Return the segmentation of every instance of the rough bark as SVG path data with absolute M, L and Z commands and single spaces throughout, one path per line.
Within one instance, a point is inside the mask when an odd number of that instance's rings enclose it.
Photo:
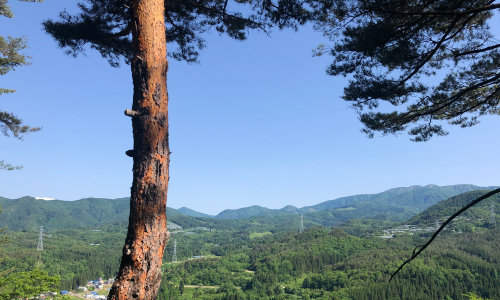
M 132 118 L 134 142 L 133 157 L 133 181 L 131 192 L 129 225 L 119 272 L 110 292 L 108 299 L 118 300 L 133 299 L 147 299 L 156 300 L 161 280 L 161 265 L 165 246 L 168 240 L 166 221 L 166 208 L 169 173 L 168 116 L 168 99 L 166 81 L 167 67 L 164 15 L 164 0 L 132 0 L 131 19 L 133 42 L 133 57 L 131 64 L 134 89 L 132 110 L 139 113 Z

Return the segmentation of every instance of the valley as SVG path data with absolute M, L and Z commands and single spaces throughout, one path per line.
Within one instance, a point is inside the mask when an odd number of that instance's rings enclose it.
M 467 299 L 462 295 L 470 292 L 491 299 L 500 299 L 500 289 L 497 284 L 500 265 L 500 229 L 491 222 L 491 210 L 500 211 L 500 197 L 494 197 L 477 205 L 452 224 L 424 253 L 409 265 L 389 283 L 388 278 L 404 260 L 410 257 L 415 246 L 423 244 L 435 230 L 435 226 L 459 207 L 486 192 L 475 189 L 437 201 L 424 189 L 425 197 L 412 192 L 414 199 L 428 199 L 405 207 L 397 199 L 408 199 L 408 194 L 391 191 L 391 196 L 360 196 L 337 204 L 333 209 L 331 205 L 323 205 L 324 210 L 290 214 L 256 215 L 236 219 L 185 215 L 172 209 L 168 219 L 171 236 L 163 257 L 163 277 L 158 299 L 414 299 Z M 72 212 L 75 208 L 63 212 L 60 218 L 53 217 L 47 204 L 38 202 L 38 207 L 24 203 L 41 200 L 22 199 L 15 205 L 2 198 L 2 219 L 10 223 L 7 233 L 10 242 L 4 245 L 2 269 L 15 268 L 16 272 L 27 271 L 38 268 L 60 277 L 60 290 L 72 290 L 100 277 L 113 278 L 118 270 L 127 223 L 121 219 L 126 215 L 125 200 L 87 200 L 88 210 L 84 210 L 80 203 L 69 203 L 82 210 L 79 215 Z M 381 204 L 383 198 L 387 204 L 377 212 L 369 212 L 375 204 L 364 207 L 360 204 L 368 198 Z M 43 240 L 43 251 L 37 251 L 39 226 L 47 226 Z M 31 213 L 16 220 L 14 212 L 29 208 Z M 305 230 L 299 234 L 300 217 L 302 213 Z M 390 207 L 395 211 L 404 207 L 399 215 L 392 215 Z M 416 213 L 416 206 L 424 207 L 422 203 L 428 203 L 427 207 Z M 405 220 L 397 221 L 411 211 L 415 212 Z M 348 218 L 355 212 L 362 213 L 359 218 Z M 101 205 L 99 213 L 95 209 L 92 205 Z M 68 223 L 75 228 L 64 228 Z M 80 217 L 87 215 L 94 219 Z

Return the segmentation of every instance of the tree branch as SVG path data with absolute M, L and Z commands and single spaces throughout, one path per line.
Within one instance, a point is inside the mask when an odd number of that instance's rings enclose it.
M 433 235 L 427 243 L 423 245 L 415 247 L 412 255 L 410 259 L 406 260 L 390 277 L 389 282 L 393 279 L 396 274 L 407 264 L 413 260 L 425 249 L 429 246 L 438 235 L 451 221 L 462 213 L 467 210 L 474 205 L 500 192 L 500 188 L 492 191 L 478 198 L 462 208 L 453 215 L 447 219 Z
M 465 55 L 474 54 L 483 52 L 495 49 L 500 47 L 500 44 L 498 44 L 496 45 L 480 49 L 474 50 L 469 51 L 460 53 L 454 54 L 454 57 L 457 57 Z
M 467 88 L 461 91 L 452 97 L 447 99 L 449 101 L 444 101 L 436 108 L 430 111 L 425 111 L 417 113 L 418 111 L 414 111 L 415 115 L 409 115 L 413 112 L 408 112 L 404 114 L 403 118 L 409 117 L 412 119 L 418 118 L 422 116 L 428 115 L 430 114 L 431 115 L 446 107 L 450 105 L 464 95 L 469 92 L 477 89 L 483 87 L 481 86 L 487 85 L 495 81 L 496 80 L 500 79 L 500 74 L 481 82 L 473 86 Z M 432 105 L 433 106 L 437 104 Z
M 127 36 L 132 32 L 131 22 L 129 22 L 127 26 L 127 27 L 120 31 L 116 33 L 110 35 L 105 39 L 111 39 L 118 38 L 122 37 Z
M 462 11 L 436 11 L 414 12 L 407 12 L 389 11 L 379 10 L 379 12 L 390 14 L 412 15 L 430 15 L 437 16 L 435 15 L 448 16 L 461 16 L 471 14 L 478 13 L 495 9 L 500 8 L 500 4 L 493 4 L 491 5 L 487 5 L 482 7 L 470 9 Z
M 223 11 L 222 19 L 225 20 L 226 12 L 226 10 L 228 3 L 229 0 L 225 0 Z
M 398 85 L 395 87 L 398 87 L 402 85 L 416 74 L 417 74 L 420 69 L 431 59 L 441 46 L 446 40 L 447 36 L 449 35 L 453 28 L 460 18 L 458 17 L 453 20 L 453 21 L 449 26 L 441 39 L 431 51 L 429 55 L 412 71 L 407 77 L 400 81 Z
M 215 8 L 199 4 L 192 2 L 180 0 L 170 0 L 170 2 L 178 3 L 180 4 L 196 6 L 204 9 L 214 11 L 221 14 L 222 13 L 219 9 L 215 9 Z M 267 30 L 265 29 L 264 24 L 245 18 L 243 18 L 230 14 L 225 13 L 225 15 L 231 18 L 232 18 L 245 21 L 253 24 L 256 25 L 267 34 L 268 34 Z

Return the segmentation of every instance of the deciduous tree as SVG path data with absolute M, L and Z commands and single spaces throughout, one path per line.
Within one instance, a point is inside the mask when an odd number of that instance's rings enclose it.
M 53 295 L 49 298 L 56 299 L 67 299 L 66 297 L 59 295 L 58 289 L 60 280 L 59 276 L 49 276 L 47 272 L 37 270 L 27 272 L 21 272 L 13 273 L 7 276 L 0 278 L 0 299 L 4 300 L 19 299 L 41 299 L 40 295 L 52 291 L 57 295 Z

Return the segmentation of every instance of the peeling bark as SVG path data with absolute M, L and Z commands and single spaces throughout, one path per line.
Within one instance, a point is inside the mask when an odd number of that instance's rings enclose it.
M 110 292 L 108 299 L 116 300 L 135 299 L 156 300 L 161 280 L 161 266 L 164 249 L 169 237 L 166 221 L 166 208 L 169 173 L 168 114 L 168 98 L 166 80 L 168 64 L 166 56 L 166 48 L 163 0 L 132 0 L 131 17 L 133 44 L 133 57 L 131 64 L 134 89 L 132 110 L 139 113 L 132 118 L 134 142 L 133 157 L 133 181 L 131 191 L 129 225 L 119 272 Z

